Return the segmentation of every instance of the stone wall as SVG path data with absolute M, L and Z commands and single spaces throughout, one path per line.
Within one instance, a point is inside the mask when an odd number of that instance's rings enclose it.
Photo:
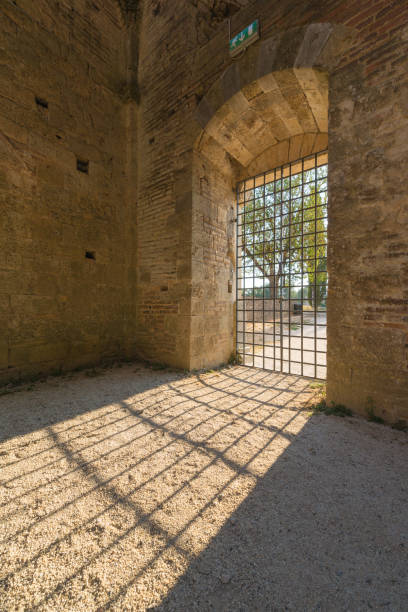
M 133 111 L 127 84 L 128 35 L 116 0 L 78 0 L 69 3 L 46 0 L 15 2 L 3 0 L 0 13 L 1 48 L 0 55 L 0 201 L 1 213 L 0 236 L 0 378 L 8 379 L 79 366 L 110 358 L 126 356 L 133 353 L 134 299 L 134 227 L 136 215 L 132 198 L 133 184 L 128 166 L 132 164 Z M 86 173 L 77 170 L 78 159 Z
M 408 154 L 407 78 L 408 8 L 406 2 L 385 0 L 308 2 L 263 0 L 224 2 L 185 0 L 143 0 L 138 22 L 131 21 L 125 0 L 11 2 L 4 0 L 0 24 L 3 40 L 0 62 L 2 88 L 0 102 L 0 192 L 2 211 L 0 368 L 4 378 L 134 355 L 187 368 L 210 366 L 226 361 L 234 348 L 235 226 L 235 182 L 308 151 L 324 148 L 329 137 L 329 198 L 328 398 L 364 413 L 367 402 L 388 419 L 408 416 L 408 248 L 406 178 L 404 171 Z M 233 62 L 228 56 L 228 15 L 233 35 L 255 18 L 260 18 L 261 39 Z M 77 171 L 77 160 L 90 163 L 88 174 Z
M 282 311 L 282 320 L 289 320 L 289 309 L 291 309 L 291 317 L 295 316 L 293 311 L 295 300 L 278 299 L 247 298 L 241 302 L 242 318 L 245 322 L 271 322 L 280 320 L 280 314 Z
M 364 61 L 339 71 L 332 79 L 329 148 L 330 153 L 328 262 L 329 268 L 328 324 L 328 397 L 362 412 L 371 405 L 383 416 L 392 420 L 408 416 L 408 208 L 406 167 L 408 162 L 408 61 L 408 25 L 401 29 L 396 24 L 393 36 L 384 43 L 380 52 L 366 51 Z
M 285 157 L 281 147 L 282 139 L 320 138 L 322 114 L 315 115 L 316 125 L 300 114 L 316 102 L 315 92 L 325 98 L 319 74 L 328 75 L 330 215 L 330 261 L 328 375 L 328 398 L 364 413 L 369 396 L 378 413 L 392 420 L 407 413 L 408 381 L 407 358 L 407 264 L 406 197 L 402 192 L 408 131 L 406 110 L 403 101 L 405 93 L 408 8 L 405 3 L 384 1 L 356 2 L 333 0 L 324 3 L 287 1 L 241 3 L 242 9 L 232 16 L 231 29 L 234 34 L 255 18 L 260 18 L 261 40 L 233 63 L 227 53 L 228 26 L 224 21 L 207 38 L 198 26 L 193 3 L 177 0 L 171 3 L 144 2 L 140 63 L 141 113 L 139 126 L 141 138 L 138 253 L 143 263 L 139 270 L 138 341 L 144 355 L 192 368 L 227 359 L 233 327 L 228 290 L 234 248 L 228 238 L 228 205 L 233 203 L 235 180 L 267 169 L 266 162 Z M 279 135 L 264 152 L 243 150 L 244 119 L 236 128 L 237 104 L 257 105 L 262 117 L 261 93 L 267 94 L 266 103 L 274 105 L 278 94 L 298 116 L 301 129 Z M 257 90 L 249 83 L 262 75 L 271 70 L 276 83 Z M 318 70 L 297 74 L 299 55 L 306 64 Z M 274 110 L 288 127 L 283 107 Z M 294 74 L 281 75 L 276 72 L 293 66 Z M 248 124 L 250 134 L 259 128 L 256 122 Z M 329 23 L 324 41 L 324 27 L 309 24 Z M 153 234 L 149 225 L 152 216 L 155 220 Z M 309 77 L 313 78 L 315 90 L 311 91 Z M 229 102 L 234 95 L 234 109 Z

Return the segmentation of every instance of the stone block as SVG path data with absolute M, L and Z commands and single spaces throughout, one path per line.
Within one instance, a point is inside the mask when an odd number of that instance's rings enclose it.
M 64 172 L 62 168 L 56 164 L 51 162 L 44 162 L 39 165 L 37 172 L 38 179 L 43 182 L 49 184 L 62 188 L 64 187 Z
M 214 109 L 210 106 L 206 97 L 204 97 L 200 102 L 195 112 L 195 118 L 202 128 L 205 128 L 208 123 L 211 119 L 214 114 Z
M 303 39 L 299 47 L 297 55 L 293 65 L 295 68 L 306 67 L 312 67 L 316 65 L 316 61 L 327 42 L 332 32 L 333 28 L 331 24 L 327 23 L 317 23 L 307 26 Z
M 0 339 L 0 369 L 7 368 L 9 364 L 9 347 L 7 339 L 3 337 L 3 338 Z
M 281 36 L 277 31 L 265 40 L 261 40 L 259 48 L 257 70 L 256 75 L 258 79 L 271 74 L 274 68 L 276 57 L 280 42 Z
M 232 97 L 239 93 L 241 87 L 240 78 L 239 65 L 235 63 L 228 67 L 224 73 L 221 78 L 221 85 L 224 101 L 228 101 Z

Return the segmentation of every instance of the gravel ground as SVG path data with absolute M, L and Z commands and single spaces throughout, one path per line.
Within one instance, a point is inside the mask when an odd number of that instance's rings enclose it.
M 361 419 L 312 415 L 303 408 L 313 393 L 305 379 L 237 366 L 214 372 L 185 375 L 167 370 L 155 371 L 133 364 L 103 372 L 96 371 L 55 379 L 0 397 L 0 610 L 117 611 L 135 610 L 310 611 L 408 610 L 408 489 L 407 434 Z

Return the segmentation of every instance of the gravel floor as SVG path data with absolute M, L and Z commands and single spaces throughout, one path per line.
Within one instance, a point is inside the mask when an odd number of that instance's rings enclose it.
M 361 419 L 314 416 L 302 408 L 312 395 L 308 380 L 240 367 L 194 375 L 152 370 L 133 364 L 100 373 L 95 371 L 35 384 L 33 389 L 0 396 L 0 610 L 117 611 L 133 610 L 312 611 L 408 610 L 408 485 L 408 435 Z

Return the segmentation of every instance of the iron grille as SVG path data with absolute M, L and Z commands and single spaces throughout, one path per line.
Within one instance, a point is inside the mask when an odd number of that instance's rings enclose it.
M 328 152 L 324 151 L 285 165 L 241 182 L 237 186 L 237 350 L 244 365 L 321 379 L 326 379 L 327 325 L 326 319 L 327 275 L 327 190 Z

